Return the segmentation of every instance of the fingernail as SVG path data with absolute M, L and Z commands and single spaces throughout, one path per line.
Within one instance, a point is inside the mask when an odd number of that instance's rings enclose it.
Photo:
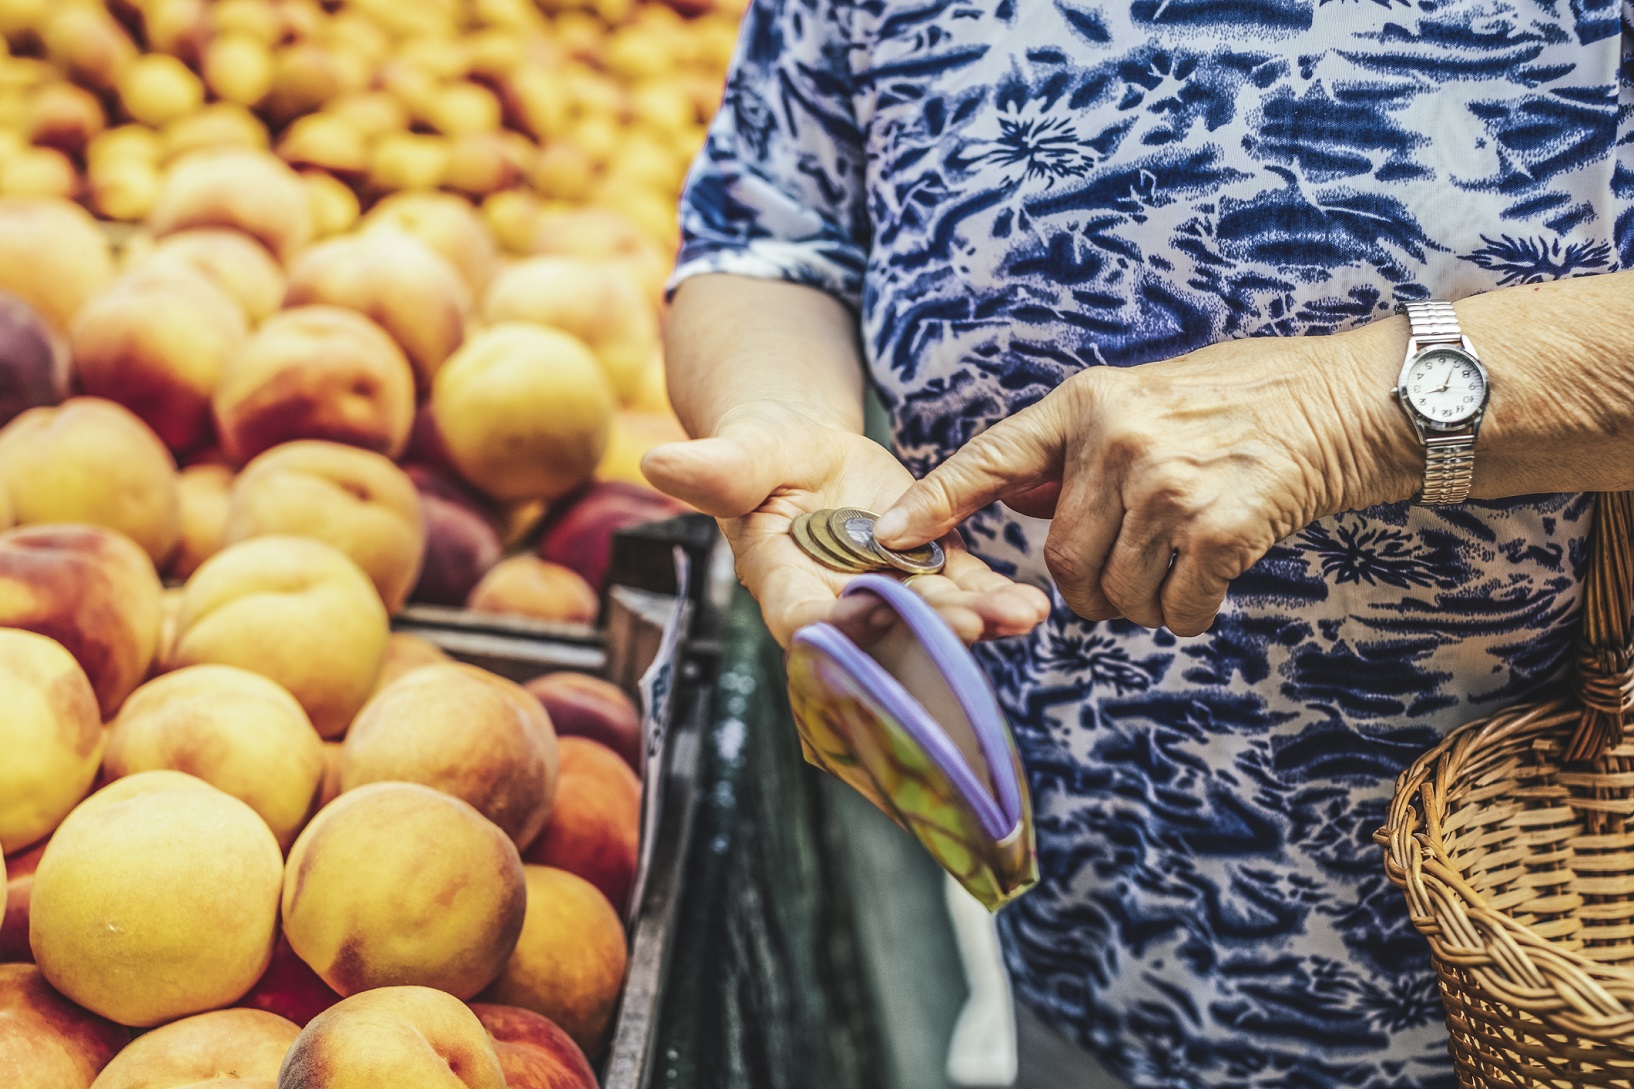
M 873 528 L 875 537 L 885 543 L 896 540 L 908 530 L 908 515 L 900 509 L 891 509 L 878 519 Z

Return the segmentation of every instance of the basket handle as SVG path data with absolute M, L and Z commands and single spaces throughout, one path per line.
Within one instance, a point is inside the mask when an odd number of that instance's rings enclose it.
M 1634 707 L 1634 649 L 1631 645 L 1631 610 L 1634 606 L 1634 493 L 1614 492 L 1598 494 L 1590 544 L 1590 552 L 1576 652 L 1574 691 L 1581 704 L 1580 719 L 1563 755 L 1570 760 L 1590 760 L 1622 742 Z

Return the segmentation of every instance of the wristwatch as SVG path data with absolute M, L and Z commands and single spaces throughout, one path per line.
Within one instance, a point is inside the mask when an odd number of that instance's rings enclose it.
M 1468 339 L 1463 335 L 1451 302 L 1433 301 L 1397 305 L 1396 312 L 1407 315 L 1410 331 L 1405 360 L 1394 392 L 1426 451 L 1424 485 L 1414 501 L 1424 505 L 1446 505 L 1462 503 L 1469 492 L 1474 462 L 1474 446 L 1490 394 L 1489 376 Z

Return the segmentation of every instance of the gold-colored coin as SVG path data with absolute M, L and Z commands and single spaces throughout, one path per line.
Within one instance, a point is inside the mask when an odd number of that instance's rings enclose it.
M 908 550 L 895 550 L 887 548 L 876 541 L 873 546 L 876 553 L 889 566 L 914 575 L 936 574 L 942 570 L 946 561 L 944 550 L 934 541 Z
M 807 524 L 808 533 L 814 541 L 831 555 L 838 558 L 847 570 L 858 574 L 882 569 L 881 560 L 876 556 L 864 553 L 849 547 L 831 529 L 833 512 L 825 510 L 814 513 Z
M 803 514 L 795 519 L 790 525 L 790 533 L 799 547 L 811 558 L 823 565 L 847 573 L 857 573 L 850 561 L 831 551 L 816 540 L 811 532 L 813 514 Z
M 828 512 L 825 523 L 829 535 L 845 554 L 875 570 L 882 569 L 886 566 L 874 549 L 872 527 L 877 517 L 870 512 L 856 508 L 841 508 Z

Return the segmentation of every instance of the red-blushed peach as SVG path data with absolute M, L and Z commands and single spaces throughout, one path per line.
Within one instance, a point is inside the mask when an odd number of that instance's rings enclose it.
M 156 434 L 125 407 L 101 398 L 74 397 L 58 406 L 29 409 L 0 430 L 0 486 L 8 491 L 16 524 L 73 523 L 101 526 L 121 532 L 145 549 L 155 564 L 165 562 L 180 537 L 180 516 L 174 459 Z
M 498 253 L 494 242 L 475 209 L 463 198 L 447 193 L 421 191 L 391 194 L 376 204 L 361 223 L 364 231 L 380 228 L 397 229 L 415 236 L 445 258 L 460 274 L 473 293 L 482 290 L 498 268 Z
M 0 288 L 27 301 L 59 332 L 65 335 L 79 307 L 114 275 L 110 244 L 94 218 L 79 206 L 65 199 L 9 197 L 0 200 Z
M 300 1032 L 300 1027 L 286 1018 L 262 1010 L 233 1008 L 208 1011 L 171 1022 L 142 1035 L 121 1051 L 103 1070 L 96 1083 L 96 1089 L 156 1089 L 160 1087 L 242 1089 L 274 1088 L 283 1059 Z
M 599 677 L 571 671 L 562 671 L 533 678 L 524 686 L 544 707 L 559 737 L 582 737 L 595 741 L 617 753 L 632 770 L 639 769 L 642 740 L 640 713 L 633 700 L 617 686 Z
M 164 667 L 172 669 L 204 662 L 238 666 L 267 676 L 287 689 L 301 704 L 321 736 L 332 737 L 342 733 L 373 690 L 384 661 L 389 621 L 379 596 L 365 573 L 350 559 L 328 544 L 301 537 L 265 536 L 231 545 L 205 562 L 186 584 L 177 637 Z
M 58 404 L 70 395 L 72 379 L 67 339 L 53 329 L 35 308 L 18 296 L 0 290 L 0 426 L 30 408 Z
M 230 666 L 206 664 L 182 668 L 149 681 L 126 700 L 108 733 L 103 767 L 109 782 L 137 772 L 168 768 L 194 775 L 249 805 L 268 824 L 282 849 L 287 849 L 304 823 L 323 776 L 322 744 L 297 700 L 276 683 L 256 673 Z
M 495 1050 L 505 1074 L 507 1089 L 598 1089 L 595 1075 L 582 1051 L 569 1035 L 548 1018 L 529 1010 L 486 1003 L 470 1003 L 471 1008 L 493 1040 Z
M 24 120 L 24 133 L 31 145 L 53 148 L 69 156 L 82 157 L 93 139 L 104 130 L 106 123 L 101 104 L 91 92 L 66 81 L 39 86 L 29 102 Z
M 527 896 L 519 853 L 508 835 L 462 800 L 418 784 L 381 781 L 346 791 L 319 812 L 297 839 L 289 856 L 282 902 L 284 932 L 296 953 L 342 996 L 379 987 L 405 983 L 431 986 L 469 999 L 495 978 L 514 948 L 521 929 Z
M 376 695 L 388 685 L 409 672 L 427 665 L 449 663 L 452 659 L 439 646 L 425 637 L 406 632 L 393 632 L 389 639 L 386 659 L 375 691 Z
M 566 567 L 525 554 L 506 558 L 487 571 L 468 595 L 465 606 L 476 612 L 512 615 L 545 621 L 583 624 L 593 622 L 599 609 L 597 595 L 580 576 Z
M 363 315 L 340 307 L 302 306 L 278 313 L 263 323 L 228 364 L 213 399 L 216 424 L 225 454 L 237 465 L 276 445 L 299 439 L 317 439 L 344 443 L 396 457 L 406 445 L 414 415 L 414 377 L 406 357 L 384 330 Z
M 178 265 L 155 265 L 144 262 L 140 269 L 122 276 L 86 302 L 77 314 L 69 333 L 75 368 L 84 392 L 122 404 L 150 426 L 173 452 L 186 452 L 205 444 L 211 436 L 210 399 L 229 357 L 237 350 L 247 332 L 244 314 L 236 301 L 213 280 L 191 268 Z
M 450 662 L 423 666 L 398 678 L 373 697 L 351 725 L 342 748 L 341 777 L 343 792 L 371 782 L 397 781 L 421 783 L 468 802 L 523 848 L 532 842 L 550 814 L 557 778 L 556 738 L 540 705 L 517 684 L 471 665 Z
M 132 269 L 152 266 L 189 268 L 209 278 L 238 302 L 250 324 L 258 324 L 280 308 L 286 287 L 284 272 L 264 246 L 244 233 L 229 228 L 198 228 L 180 231 L 161 238 Z
M 554 329 L 514 322 L 489 327 L 465 343 L 441 369 L 432 388 L 431 402 L 441 440 L 461 477 L 499 501 L 560 498 L 588 479 L 605 450 L 614 406 L 614 392 L 592 351 L 576 338 Z
M 413 601 L 452 606 L 462 605 L 481 577 L 503 557 L 504 548 L 490 516 L 482 508 L 480 501 L 433 467 L 413 463 L 404 467 L 419 491 L 426 521 L 426 554 L 418 583 L 410 596 Z
M 176 161 L 167 174 L 147 222 L 154 235 L 162 236 L 190 228 L 229 227 L 245 232 L 286 263 L 309 242 L 313 232 L 311 209 L 306 190 L 296 172 L 272 153 L 248 148 L 213 148 L 191 152 Z
M 206 560 L 224 547 L 230 491 L 234 477 L 232 469 L 226 464 L 207 462 L 189 465 L 181 470 L 177 480 L 181 528 L 180 541 L 167 566 L 167 575 L 174 579 L 185 580 Z
M 27 630 L 0 627 L 0 751 L 7 755 L 0 763 L 0 852 L 17 853 L 49 835 L 88 791 L 102 753 L 103 737 L 95 694 L 81 666 L 63 646 L 54 640 Z
M 290 265 L 286 306 L 325 304 L 349 308 L 367 315 L 393 336 L 413 364 L 419 389 L 429 388 L 434 375 L 463 340 L 471 294 L 455 267 L 420 239 L 401 230 L 379 228 L 365 233 L 336 237 L 311 247 Z
M 257 455 L 238 476 L 233 486 L 225 535 L 228 544 L 274 533 L 301 536 L 327 542 L 351 558 L 370 577 L 389 613 L 400 612 L 420 574 L 426 539 L 423 511 L 417 490 L 404 472 L 383 455 L 347 445 L 317 440 L 288 442 Z
M 107 785 L 76 808 L 54 833 L 35 874 L 30 913 L 30 943 L 44 977 L 73 1001 L 124 1025 L 148 1027 L 235 1002 L 261 976 L 271 958 L 283 861 L 273 834 L 251 807 L 192 776 L 169 770 L 140 772 Z
M 658 326 L 654 311 L 641 285 L 619 263 L 564 256 L 539 256 L 510 265 L 490 283 L 482 298 L 481 313 L 486 322 L 526 321 L 560 329 L 577 337 L 594 351 L 620 400 L 628 401 L 635 395 L 648 361 L 658 344 Z
M 75 1005 L 53 988 L 35 966 L 26 964 L 0 964 L 0 1084 L 19 1089 L 88 1089 L 104 1066 L 130 1041 L 130 1030 Z
M 246 995 L 239 1000 L 240 1007 L 262 1010 L 275 1014 L 303 1027 L 320 1013 L 340 1001 L 340 997 L 294 953 L 287 940 L 280 931 L 268 969 Z
M 110 717 L 147 675 L 160 637 L 160 582 L 149 557 L 128 538 L 109 530 L 82 525 L 44 525 L 16 528 L 0 534 L 0 626 L 30 630 L 58 641 L 80 663 L 95 693 L 102 718 Z
M 371 1087 L 412 1089 L 506 1089 L 505 1077 L 487 1032 L 465 1004 L 441 991 L 422 986 L 384 986 L 348 997 L 310 1020 L 285 1057 L 277 1089 L 365 1089 Z
M 13 962 L 32 962 L 33 956 L 28 941 L 28 924 L 33 878 L 47 843 L 47 839 L 20 853 L 3 859 L 6 881 L 6 899 L 3 912 L 0 916 L 0 963 Z
M 641 818 L 641 782 L 623 759 L 609 748 L 582 737 L 560 738 L 559 762 L 560 770 L 555 803 L 543 832 L 524 853 L 524 862 L 564 869 L 591 882 L 620 913 L 626 909 L 637 869 Z
M 515 950 L 496 981 L 483 995 L 484 1001 L 526 1008 L 550 1018 L 570 1035 L 588 1057 L 600 1056 L 623 983 L 627 954 L 622 922 L 606 898 L 590 883 L 568 872 L 549 867 L 526 865 L 526 917 Z
M 541 558 L 570 568 L 582 576 L 598 592 L 602 589 L 610 556 L 613 536 L 620 530 L 686 513 L 690 507 L 649 487 L 623 482 L 602 482 L 591 485 L 565 500 L 550 512 L 536 552 Z

